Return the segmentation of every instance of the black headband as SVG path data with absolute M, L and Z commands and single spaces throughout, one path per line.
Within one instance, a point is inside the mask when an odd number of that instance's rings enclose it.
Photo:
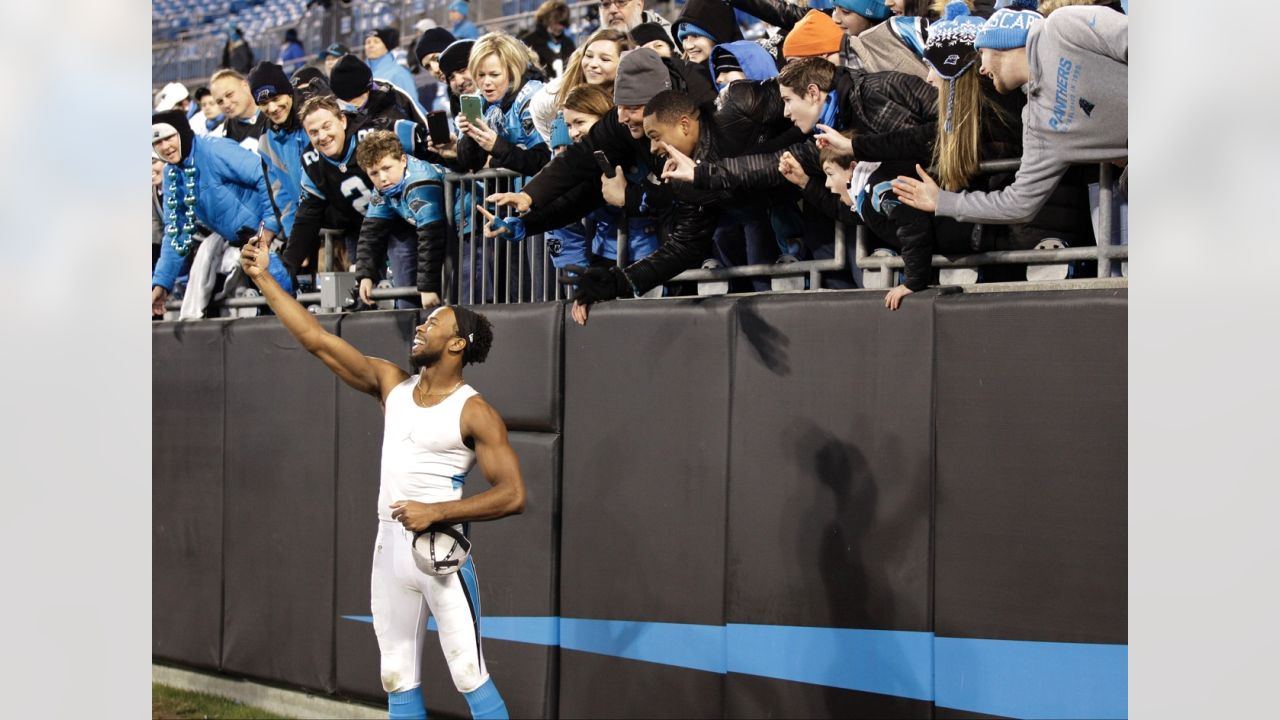
M 478 323 L 478 317 L 474 312 L 460 305 L 452 306 L 458 331 L 458 335 L 467 341 L 467 346 L 463 353 L 462 358 L 464 364 L 470 361 L 473 355 L 474 333 Z

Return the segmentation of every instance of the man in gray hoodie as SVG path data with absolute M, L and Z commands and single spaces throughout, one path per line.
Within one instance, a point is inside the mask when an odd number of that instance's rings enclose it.
M 916 166 L 921 179 L 899 176 L 892 189 L 905 203 L 920 210 L 975 223 L 1009 224 L 1030 222 L 1049 197 L 1070 164 L 1126 161 L 1128 152 L 1127 41 L 1128 16 L 1101 6 L 1074 6 L 1057 9 L 1047 20 L 1034 11 L 1008 8 L 995 12 L 979 33 L 974 45 L 981 51 L 981 73 L 990 77 L 1001 94 L 1021 89 L 1029 96 L 1023 112 L 1023 156 L 1014 184 L 994 192 L 943 192 L 923 168 Z

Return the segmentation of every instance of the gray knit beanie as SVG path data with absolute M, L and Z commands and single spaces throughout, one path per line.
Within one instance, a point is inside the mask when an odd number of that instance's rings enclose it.
M 649 48 L 641 48 L 624 53 L 618 65 L 614 88 L 614 105 L 643 106 L 659 92 L 671 89 L 670 73 L 657 52 Z

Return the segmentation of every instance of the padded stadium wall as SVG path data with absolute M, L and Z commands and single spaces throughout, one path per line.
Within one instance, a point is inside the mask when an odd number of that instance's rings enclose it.
M 485 660 L 514 717 L 1122 717 L 1127 714 L 1126 457 L 1127 296 L 1124 290 L 960 295 L 916 294 L 894 314 L 883 309 L 880 294 L 836 292 L 612 303 L 594 308 L 587 327 L 576 326 L 558 304 L 486 306 L 496 337 L 488 363 L 467 369 L 467 379 L 504 415 L 529 491 L 524 515 L 471 526 L 482 601 Z M 381 432 L 378 403 L 346 387 L 295 343 L 274 317 L 153 326 L 153 657 L 161 662 L 374 702 L 384 701 L 368 604 Z M 368 354 L 404 363 L 417 312 L 321 315 L 321 323 Z M 431 632 L 424 649 L 424 697 L 432 714 L 468 716 Z M 469 495 L 488 486 L 477 467 L 464 488 Z

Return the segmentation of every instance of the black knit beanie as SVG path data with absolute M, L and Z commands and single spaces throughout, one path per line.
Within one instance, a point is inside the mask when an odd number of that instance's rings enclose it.
M 329 84 L 336 97 L 345 101 L 358 97 L 368 91 L 372 76 L 369 66 L 363 61 L 353 55 L 345 55 L 335 64 L 330 73 Z
M 420 36 L 415 45 L 414 54 L 420 65 L 425 56 L 434 53 L 440 53 L 456 39 L 447 29 L 437 27 L 428 29 Z
M 447 81 L 454 72 L 463 70 L 467 67 L 472 49 L 476 41 L 469 39 L 464 39 L 453 42 L 442 51 L 438 61 L 441 72 Z
M 293 87 L 281 66 L 271 62 L 264 61 L 257 64 L 251 71 L 247 79 L 255 103 L 262 104 L 272 97 L 293 92 Z

